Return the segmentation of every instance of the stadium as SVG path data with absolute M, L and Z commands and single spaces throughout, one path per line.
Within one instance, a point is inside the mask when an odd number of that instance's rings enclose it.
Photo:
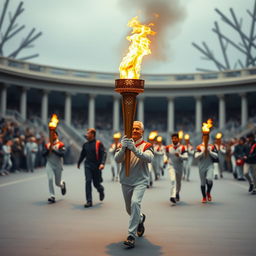
M 5 44 L 24 29 L 26 25 L 19 25 L 16 20 L 24 10 L 22 1 L 14 8 L 15 1 L 5 0 L 0 15 L 0 213 L 0 255 L 62 255 L 66 256 L 95 255 L 99 256 L 142 255 L 158 256 L 163 255 L 202 255 L 213 256 L 218 255 L 251 256 L 256 255 L 255 244 L 256 146 L 256 67 L 255 48 L 256 0 L 253 9 L 246 10 L 251 22 L 238 20 L 232 7 L 230 11 L 230 17 L 218 9 L 214 9 L 224 23 L 233 29 L 239 37 L 233 40 L 228 31 L 215 20 L 213 30 L 219 42 L 221 57 L 215 54 L 217 49 L 210 35 L 211 47 L 205 42 L 192 44 L 215 68 L 208 65 L 191 72 L 198 62 L 187 46 L 189 40 L 206 36 L 204 27 L 212 18 L 210 11 L 214 4 L 207 1 L 167 0 L 143 0 L 96 2 L 51 0 L 27 2 L 29 9 L 24 24 L 41 24 L 46 35 L 34 28 L 18 43 Z M 136 15 L 128 21 L 128 26 L 133 28 L 132 35 L 127 37 L 131 44 L 117 71 L 111 67 L 122 50 L 117 40 L 127 15 L 136 10 L 157 23 L 141 24 Z M 42 40 L 39 44 L 40 57 L 36 54 L 20 57 L 19 53 L 34 47 L 33 42 L 42 35 Z M 167 41 L 175 48 L 178 61 L 166 45 Z M 142 56 L 151 54 L 147 60 L 140 74 Z M 232 2 L 233 6 L 250 6 L 243 1 Z M 155 36 L 156 40 L 152 39 L 152 53 L 147 36 Z M 172 61 L 164 59 L 156 60 L 162 53 Z M 171 71 L 175 64 L 181 72 Z M 8 7 L 13 10 L 7 21 Z M 226 6 L 227 2 L 219 1 L 219 6 Z M 6 48 L 13 50 L 4 55 Z M 181 39 L 174 41 L 180 32 Z M 172 33 L 164 32 L 168 28 Z

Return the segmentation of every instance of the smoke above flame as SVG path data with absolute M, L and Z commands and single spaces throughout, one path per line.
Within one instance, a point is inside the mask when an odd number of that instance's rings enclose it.
M 177 25 L 181 24 L 181 22 L 185 20 L 186 14 L 185 8 L 180 5 L 180 0 L 128 0 L 130 1 L 123 0 L 119 0 L 121 7 L 123 7 L 126 13 L 129 13 L 129 10 L 134 11 L 132 15 L 138 15 L 143 18 L 143 23 L 154 23 L 154 30 L 157 31 L 157 35 L 154 37 L 152 37 L 151 48 L 152 52 L 151 59 L 153 58 L 160 61 L 167 61 L 166 55 L 167 56 L 166 52 L 170 50 L 171 44 L 171 40 L 175 37 L 177 30 Z

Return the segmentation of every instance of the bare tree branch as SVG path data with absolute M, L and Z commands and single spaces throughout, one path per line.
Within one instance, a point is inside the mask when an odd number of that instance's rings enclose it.
M 4 56 L 4 52 L 3 49 L 6 42 L 14 37 L 19 33 L 25 28 L 25 24 L 20 26 L 16 22 L 17 18 L 24 12 L 23 3 L 22 1 L 19 3 L 13 15 L 10 11 L 9 14 L 9 22 L 4 32 L 1 29 L 4 22 L 9 3 L 9 0 L 6 0 L 1 13 L 0 20 L 0 36 L 1 34 L 0 43 L 0 56 Z M 25 49 L 31 48 L 33 47 L 32 42 L 42 35 L 42 32 L 37 32 L 35 35 L 35 28 L 34 28 L 26 35 L 25 39 L 21 40 L 20 45 L 14 50 L 10 53 L 6 55 L 11 58 L 16 58 L 21 51 Z M 38 54 L 34 54 L 26 57 L 21 58 L 24 59 L 34 58 L 38 56 Z

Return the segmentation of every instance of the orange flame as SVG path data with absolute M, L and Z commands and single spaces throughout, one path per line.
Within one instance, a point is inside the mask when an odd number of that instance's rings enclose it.
M 149 135 L 149 140 L 154 140 L 158 134 L 158 132 L 156 131 L 151 131 Z
M 48 125 L 50 129 L 51 128 L 53 129 L 57 127 L 59 120 L 56 114 L 53 114 L 50 121 Z
M 121 137 L 121 133 L 119 132 L 115 133 L 114 132 L 113 139 L 120 139 Z
M 160 142 L 158 143 L 162 142 L 162 136 L 158 136 L 156 140 L 158 141 L 156 142 Z
M 215 138 L 217 139 L 221 139 L 222 137 L 222 133 L 218 132 L 220 133 L 217 133 Z
M 185 140 L 189 140 L 190 139 L 190 135 L 189 134 L 185 134 L 184 138 Z
M 140 78 L 140 74 L 142 59 L 145 55 L 147 55 L 151 54 L 151 49 L 150 51 L 149 46 L 151 41 L 147 38 L 147 35 L 153 35 L 157 32 L 152 31 L 150 27 L 151 26 L 155 25 L 151 23 L 148 25 L 143 25 L 138 21 L 138 17 L 137 16 L 133 18 L 128 22 L 128 26 L 133 28 L 132 34 L 134 35 L 128 36 L 127 37 L 127 41 L 128 39 L 131 43 L 129 47 L 129 51 L 125 57 L 123 59 L 119 67 L 120 74 L 120 78 L 123 79 L 138 79 Z
M 181 130 L 178 132 L 178 136 L 181 141 L 183 138 L 183 134 L 184 134 L 182 130 Z
M 203 123 L 202 129 L 203 133 L 209 133 L 211 128 L 212 128 L 213 124 L 213 123 L 212 119 L 208 119 L 207 122 L 208 123 Z

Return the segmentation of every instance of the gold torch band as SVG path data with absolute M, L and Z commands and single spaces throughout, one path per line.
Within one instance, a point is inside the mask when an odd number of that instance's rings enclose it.
M 144 80 L 138 79 L 119 79 L 115 80 L 115 91 L 121 94 L 122 96 L 122 110 L 123 116 L 124 132 L 127 137 L 130 138 L 132 137 L 132 130 L 136 109 L 136 96 L 140 93 L 144 92 Z M 129 176 L 130 164 L 130 157 L 131 151 L 127 149 L 126 148 L 125 155 L 125 170 L 126 176 Z
M 209 133 L 203 133 L 203 140 L 205 148 L 205 155 L 209 154 L 208 153 L 208 145 L 209 137 Z

